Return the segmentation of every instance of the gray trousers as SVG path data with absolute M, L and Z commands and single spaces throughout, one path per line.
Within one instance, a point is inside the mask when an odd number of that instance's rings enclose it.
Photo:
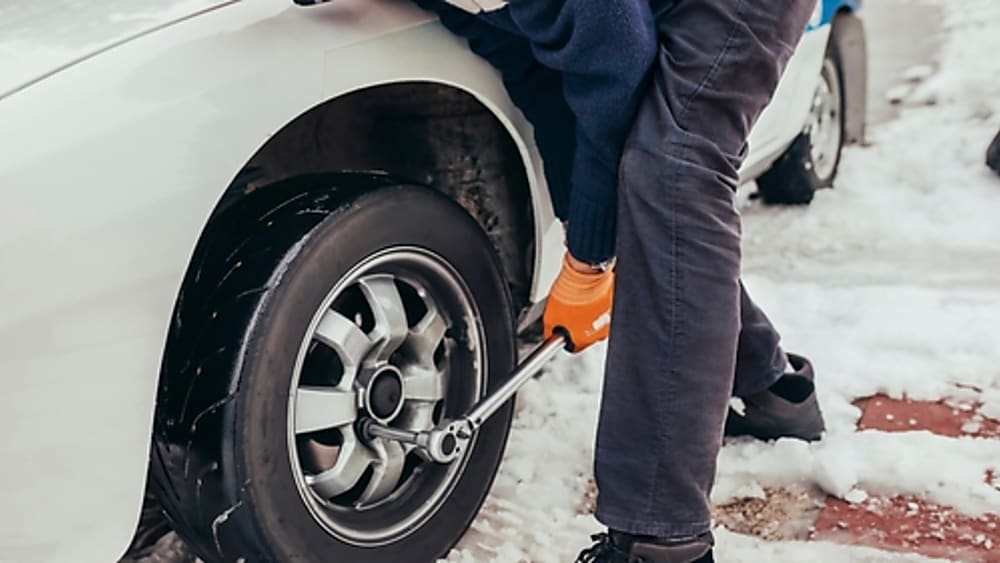
M 612 529 L 637 534 L 684 538 L 707 532 L 710 525 L 710 498 L 730 395 L 751 394 L 769 387 L 783 373 L 787 360 L 779 345 L 779 336 L 761 310 L 752 302 L 740 280 L 740 217 L 733 203 L 749 131 L 772 96 L 782 72 L 807 23 L 815 0 L 677 0 L 656 16 L 661 47 L 652 79 L 622 156 L 619 180 L 616 293 L 596 449 L 597 518 Z
M 752 394 L 767 388 L 783 373 L 787 361 L 771 322 L 748 296 L 740 281 L 740 218 L 733 202 L 749 130 L 773 94 L 781 73 L 805 27 L 815 0 L 654 0 L 661 47 L 652 78 L 627 143 L 620 167 L 617 248 L 617 283 L 595 462 L 599 490 L 597 518 L 611 528 L 628 533 L 680 538 L 703 534 L 710 525 L 709 492 L 712 486 L 729 396 Z M 447 28 L 469 40 L 471 48 L 500 70 L 511 98 L 533 123 L 557 210 L 566 207 L 556 186 L 568 182 L 576 121 L 564 98 L 562 74 L 535 60 L 530 39 L 521 34 L 505 10 L 473 16 L 437 0 L 416 0 L 424 7 L 436 11 Z M 608 50 L 622 39 L 607 37 Z

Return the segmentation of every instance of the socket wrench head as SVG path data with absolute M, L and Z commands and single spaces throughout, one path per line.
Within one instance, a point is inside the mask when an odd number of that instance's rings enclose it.
M 456 421 L 444 421 L 435 429 L 420 433 L 416 444 L 422 448 L 433 461 L 444 464 L 451 463 L 460 457 L 468 444 L 468 438 L 462 438 L 462 425 Z

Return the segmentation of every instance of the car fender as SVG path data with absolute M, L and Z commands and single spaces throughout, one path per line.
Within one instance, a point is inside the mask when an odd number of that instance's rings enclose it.
M 268 0 L 244 0 L 134 39 L 79 62 L 0 100 L 0 131 L 5 132 L 0 161 L 0 296 L 0 372 L 3 376 L 0 440 L 7 450 L 0 476 L 1 561 L 111 561 L 121 556 L 135 528 L 143 495 L 157 379 L 174 303 L 196 242 L 223 191 L 244 164 L 276 131 L 307 110 L 334 97 L 372 85 L 404 80 L 423 80 L 458 86 L 483 101 L 509 130 L 524 159 L 533 195 L 537 244 L 535 298 L 544 293 L 555 274 L 563 234 L 553 215 L 529 126 L 509 101 L 495 72 L 424 13 L 400 1 L 344 0 L 308 9 Z

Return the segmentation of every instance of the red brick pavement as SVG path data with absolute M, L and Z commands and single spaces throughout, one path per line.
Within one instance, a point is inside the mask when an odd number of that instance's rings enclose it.
M 1000 515 L 991 513 L 977 518 L 962 514 L 950 507 L 932 504 L 913 497 L 879 497 L 875 496 L 855 505 L 832 497 L 828 498 L 814 525 L 813 539 L 868 546 L 895 551 L 902 551 L 955 560 L 1000 563 Z M 978 413 L 978 403 L 953 405 L 942 402 L 925 402 L 877 396 L 858 402 L 863 412 L 858 429 L 871 429 L 891 432 L 926 430 L 945 436 L 971 436 L 987 438 L 1000 438 L 1000 423 Z M 994 475 L 991 471 L 983 478 L 994 483 Z

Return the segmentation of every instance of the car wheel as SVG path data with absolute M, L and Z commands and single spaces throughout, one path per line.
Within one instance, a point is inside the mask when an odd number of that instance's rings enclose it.
M 463 534 L 488 492 L 504 450 L 513 410 L 510 402 L 484 425 L 457 461 L 446 465 L 434 463 L 413 447 L 382 439 L 368 440 L 358 429 L 369 418 L 400 429 L 421 430 L 460 414 L 510 373 L 516 358 L 511 300 L 492 245 L 479 225 L 456 203 L 426 188 L 387 185 L 344 200 L 326 193 L 296 196 L 252 217 L 250 231 L 201 253 L 189 278 L 193 303 L 180 300 L 160 389 L 152 466 L 159 495 L 174 525 L 205 561 L 428 562 L 445 554 Z
M 818 189 L 832 186 L 839 165 L 844 139 L 844 115 L 843 74 L 835 43 L 830 41 L 821 71 L 821 78 L 817 87 L 805 128 L 770 169 L 757 179 L 759 193 L 764 202 L 770 204 L 809 204 Z

